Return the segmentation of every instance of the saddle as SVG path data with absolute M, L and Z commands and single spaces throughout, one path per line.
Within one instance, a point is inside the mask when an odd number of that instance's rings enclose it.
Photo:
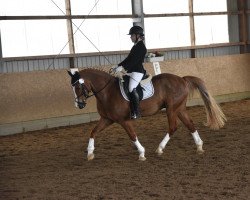
M 138 85 L 136 89 L 139 96 L 139 101 L 144 100 L 153 96 L 154 92 L 154 88 L 152 82 L 152 75 L 150 75 L 146 74 L 142 79 Z M 129 91 L 128 86 L 129 88 L 129 82 L 130 76 L 126 75 L 125 75 L 121 77 L 123 78 L 122 79 L 118 78 L 119 82 L 119 85 L 121 93 L 125 100 L 129 101 Z

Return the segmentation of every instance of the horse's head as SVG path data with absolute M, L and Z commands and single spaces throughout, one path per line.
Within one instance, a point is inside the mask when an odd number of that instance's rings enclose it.
M 87 81 L 83 79 L 78 71 L 73 72 L 73 73 L 70 71 L 68 71 L 68 73 L 71 77 L 71 84 L 75 97 L 75 105 L 80 109 L 84 108 L 86 105 L 86 100 L 89 96 L 90 90 L 91 92 L 90 86 L 87 82 Z

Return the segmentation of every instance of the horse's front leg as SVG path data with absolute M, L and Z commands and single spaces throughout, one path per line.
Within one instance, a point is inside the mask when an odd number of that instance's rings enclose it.
M 87 158 L 89 160 L 93 160 L 94 158 L 94 148 L 95 150 L 94 144 L 94 140 L 96 133 L 97 133 L 103 130 L 107 127 L 113 123 L 114 122 L 110 120 L 105 118 L 101 118 L 98 122 L 98 123 L 95 127 L 91 132 L 88 145 L 87 150 L 88 151 Z
M 139 153 L 139 159 L 140 161 L 144 161 L 146 160 L 145 155 L 145 149 L 140 143 L 134 130 L 134 128 L 131 121 L 125 121 L 119 124 L 121 124 L 121 125 L 126 131 L 128 135 L 134 144 L 136 146 Z

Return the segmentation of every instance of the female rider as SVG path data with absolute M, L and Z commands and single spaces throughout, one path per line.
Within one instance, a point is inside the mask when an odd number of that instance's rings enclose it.
M 135 119 L 140 117 L 139 106 L 139 96 L 136 90 L 136 88 L 142 79 L 146 71 L 143 66 L 144 59 L 147 52 L 147 50 L 144 43 L 144 33 L 143 29 L 139 26 L 133 26 L 130 30 L 128 35 L 130 35 L 131 40 L 134 44 L 134 45 L 130 51 L 129 55 L 120 63 L 119 63 L 117 67 L 114 68 L 114 71 L 121 71 L 123 67 L 127 72 L 130 76 L 129 85 L 129 93 L 131 112 L 131 119 Z

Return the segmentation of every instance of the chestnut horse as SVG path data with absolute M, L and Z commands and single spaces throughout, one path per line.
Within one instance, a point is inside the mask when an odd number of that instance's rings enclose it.
M 188 129 L 193 137 L 198 153 L 203 153 L 203 143 L 195 127 L 186 110 L 187 96 L 195 90 L 199 91 L 200 95 L 203 99 L 206 111 L 207 119 L 206 125 L 212 129 L 217 129 L 221 128 L 226 120 L 225 116 L 215 101 L 213 97 L 209 94 L 203 81 L 199 78 L 191 76 L 180 77 L 172 74 L 164 73 L 155 76 L 151 79 L 154 87 L 154 95 L 151 97 L 140 102 L 139 106 L 142 117 L 155 114 L 164 107 L 166 110 L 169 126 L 168 132 L 157 148 L 156 153 L 160 155 L 162 154 L 165 147 L 170 138 L 177 129 L 177 118 L 179 118 Z M 130 119 L 130 103 L 124 99 L 120 91 L 119 84 L 117 78 L 104 71 L 89 68 L 79 71 L 67 71 L 71 77 L 71 84 L 75 95 L 76 105 L 80 108 L 86 107 L 86 99 L 93 95 L 95 96 L 97 103 L 97 110 L 100 115 L 100 119 L 97 124 L 91 132 L 87 150 L 88 152 L 87 159 L 91 161 L 94 157 L 94 140 L 97 133 L 114 123 L 120 124 L 125 130 L 139 151 L 139 160 L 145 160 L 145 149 L 140 143 L 135 132 L 133 125 L 134 120 Z

